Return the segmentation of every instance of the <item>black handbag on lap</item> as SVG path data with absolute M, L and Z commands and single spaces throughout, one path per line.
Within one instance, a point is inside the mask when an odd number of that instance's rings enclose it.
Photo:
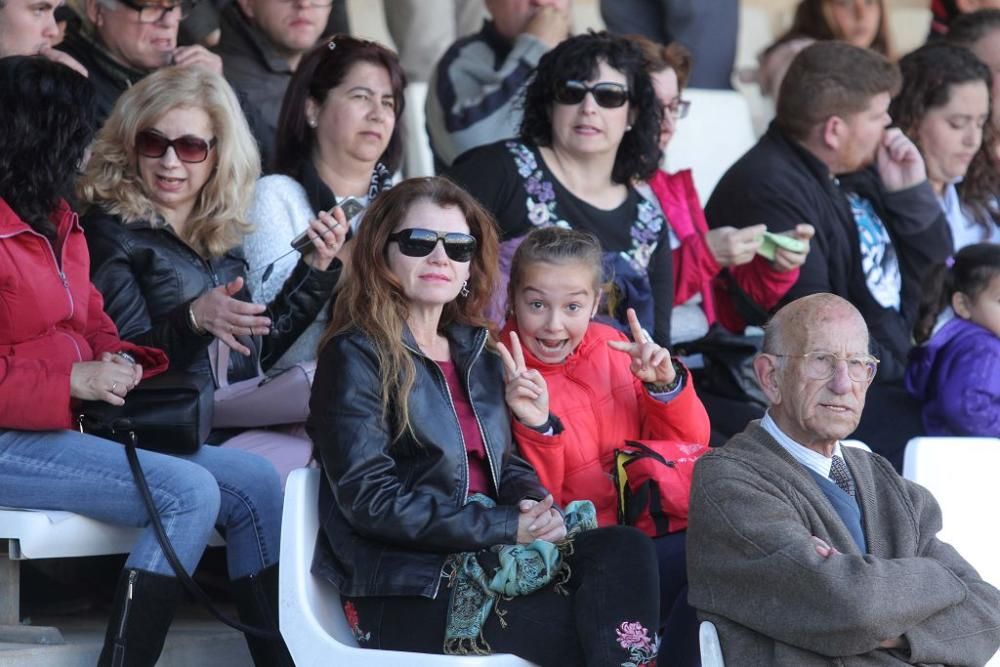
M 123 444 L 129 465 L 163 553 L 181 583 L 194 598 L 205 606 L 217 620 L 244 633 L 269 640 L 281 639 L 277 632 L 246 625 L 229 617 L 217 609 L 204 591 L 191 577 L 180 562 L 167 536 L 136 452 L 137 447 L 166 454 L 182 455 L 195 453 L 207 439 L 212 426 L 215 387 L 211 376 L 171 371 L 142 381 L 128 393 L 123 406 L 115 406 L 102 401 L 84 401 L 77 420 L 81 431 Z
M 169 454 L 194 454 L 206 440 L 212 427 L 214 386 L 210 376 L 177 371 L 172 371 L 144 380 L 127 394 L 124 406 L 115 406 L 102 401 L 86 401 L 81 406 L 78 422 L 81 431 L 124 444 L 135 434 L 136 445 L 141 448 Z

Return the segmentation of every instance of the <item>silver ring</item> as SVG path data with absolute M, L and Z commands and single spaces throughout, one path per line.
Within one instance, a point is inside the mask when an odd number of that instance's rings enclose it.
M 116 393 L 116 391 L 118 384 L 117 382 L 114 382 L 111 388 L 111 392 L 114 393 Z

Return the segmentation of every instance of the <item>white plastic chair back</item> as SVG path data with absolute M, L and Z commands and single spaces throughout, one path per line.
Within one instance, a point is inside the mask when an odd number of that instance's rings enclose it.
M 851 439 L 848 439 L 840 441 L 842 446 L 852 447 L 864 450 L 868 452 L 872 452 L 871 448 L 865 443 L 859 440 Z
M 424 82 L 409 82 L 404 92 L 405 104 L 403 115 L 405 127 L 405 141 L 403 149 L 403 162 L 402 169 L 405 178 L 421 177 L 434 175 L 433 155 L 426 129 L 425 108 L 425 103 L 428 92 L 428 84 Z
M 688 117 L 679 120 L 676 133 L 666 151 L 664 162 L 666 169 L 672 172 L 687 168 L 692 169 L 695 185 L 703 206 L 707 201 L 714 187 L 731 165 L 754 145 L 756 141 L 747 100 L 739 92 L 688 88 L 682 96 L 692 103 Z
M 701 662 L 702 667 L 725 667 L 720 641 L 716 628 L 712 622 L 708 621 L 704 621 L 700 623 L 699 631 L 699 635 Z
M 1000 505 L 1000 488 L 995 478 L 1000 468 L 1000 438 L 922 437 L 910 439 L 905 450 L 903 476 L 926 487 L 934 495 L 941 508 L 944 525 L 938 537 L 957 549 L 961 555 L 973 565 L 984 580 L 1000 589 L 1000 533 L 983 524 L 983 514 Z M 1000 667 L 1000 652 L 988 663 L 988 667 Z
M 338 592 L 328 582 L 312 575 L 310 570 L 319 529 L 318 510 L 318 492 L 322 474 L 320 470 L 303 468 L 292 472 L 286 481 L 280 555 L 279 600 L 279 627 L 297 667 L 327 667 L 331 665 L 363 665 L 377 667 L 531 667 L 531 663 L 511 655 L 500 655 L 484 657 L 459 657 L 359 648 L 346 621 Z

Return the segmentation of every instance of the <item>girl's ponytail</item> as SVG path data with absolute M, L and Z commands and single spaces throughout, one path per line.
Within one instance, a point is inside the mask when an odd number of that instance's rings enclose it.
M 955 260 L 950 257 L 947 261 L 935 265 L 926 273 L 922 283 L 922 296 L 914 329 L 914 337 L 917 344 L 921 344 L 930 338 L 932 331 L 940 313 L 950 305 L 951 296 L 954 291 L 951 265 Z

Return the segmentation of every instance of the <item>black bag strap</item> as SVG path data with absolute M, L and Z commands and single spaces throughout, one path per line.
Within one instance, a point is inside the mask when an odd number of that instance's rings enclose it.
M 738 314 L 749 326 L 764 326 L 770 318 L 770 314 L 752 299 L 739 285 L 727 268 L 721 271 L 719 275 L 723 278 L 729 295 Z
M 136 452 L 137 438 L 134 431 L 128 431 L 129 437 L 124 443 L 127 458 L 137 486 L 145 504 L 158 541 L 165 556 L 181 583 L 194 598 L 208 609 L 211 615 L 221 622 L 245 634 L 268 640 L 277 641 L 281 640 L 281 633 L 244 624 L 227 616 L 216 608 L 206 593 L 191 577 L 180 562 L 166 534 Z

